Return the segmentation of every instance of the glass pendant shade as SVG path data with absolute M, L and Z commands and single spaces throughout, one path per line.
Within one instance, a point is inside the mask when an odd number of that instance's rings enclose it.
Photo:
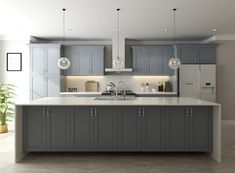
M 168 64 L 171 69 L 175 70 L 179 68 L 181 64 L 181 63 L 180 59 L 175 56 L 170 59 Z
M 65 57 L 61 57 L 58 61 L 58 66 L 60 69 L 65 70 L 69 68 L 70 67 L 70 63 L 69 59 Z
M 115 58 L 115 60 L 113 62 L 113 67 L 117 69 L 119 69 L 123 67 L 124 63 L 120 57 L 119 57 Z

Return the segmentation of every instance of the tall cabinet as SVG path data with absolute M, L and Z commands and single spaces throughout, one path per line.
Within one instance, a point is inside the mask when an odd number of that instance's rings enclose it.
M 41 98 L 46 97 L 54 97 L 59 96 L 60 90 L 60 70 L 57 65 L 57 62 L 60 57 L 61 53 L 61 45 L 55 44 L 32 44 L 28 47 L 30 47 L 30 99 L 32 100 Z

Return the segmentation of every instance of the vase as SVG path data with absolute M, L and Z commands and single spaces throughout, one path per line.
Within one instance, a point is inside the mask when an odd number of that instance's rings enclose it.
M 7 133 L 8 131 L 8 126 L 6 125 L 0 125 L 0 133 Z

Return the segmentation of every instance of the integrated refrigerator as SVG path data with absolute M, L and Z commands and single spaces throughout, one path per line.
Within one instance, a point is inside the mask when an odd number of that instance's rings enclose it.
M 216 65 L 202 65 L 196 64 L 194 65 L 181 65 L 180 69 L 179 70 L 179 95 L 182 97 L 191 97 L 214 102 L 216 101 Z

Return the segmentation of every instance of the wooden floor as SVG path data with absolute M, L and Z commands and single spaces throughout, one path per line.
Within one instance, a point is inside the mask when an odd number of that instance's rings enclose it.
M 12 131 L 7 134 L 0 134 L 0 173 L 125 173 L 197 173 L 235 173 L 235 126 L 222 126 L 222 164 L 219 164 L 206 154 L 198 153 L 168 153 L 134 154 L 94 154 L 55 153 L 53 154 L 29 154 L 21 163 L 15 164 L 13 160 L 13 155 L 14 133 Z

